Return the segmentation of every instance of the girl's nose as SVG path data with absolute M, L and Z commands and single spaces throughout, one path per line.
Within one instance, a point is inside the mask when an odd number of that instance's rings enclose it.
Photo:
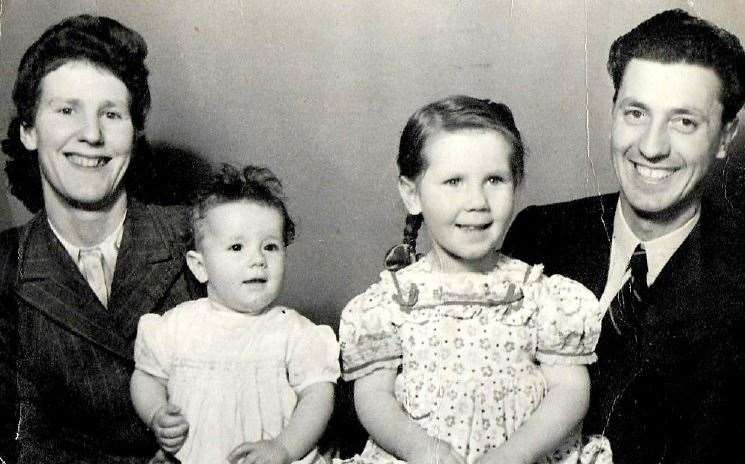
M 250 252 L 249 259 L 249 263 L 250 267 L 258 267 L 262 268 L 266 266 L 266 260 L 264 255 L 261 250 L 255 250 Z
M 83 125 L 80 129 L 79 134 L 79 140 L 92 145 L 99 145 L 103 143 L 103 133 L 100 120 L 97 114 L 90 115 L 86 115 L 84 120 L 82 121 Z
M 669 156 L 670 148 L 670 141 L 666 123 L 652 121 L 642 135 L 638 145 L 640 154 L 647 159 L 656 159 Z
M 465 204 L 465 209 L 475 211 L 488 209 L 488 203 L 482 187 L 480 186 L 474 186 L 467 189 L 466 193 Z

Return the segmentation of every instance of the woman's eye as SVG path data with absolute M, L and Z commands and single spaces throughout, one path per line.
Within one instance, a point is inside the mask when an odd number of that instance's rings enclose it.
M 230 250 L 233 251 L 241 251 L 243 247 L 242 246 L 241 244 L 234 244 L 230 246 Z

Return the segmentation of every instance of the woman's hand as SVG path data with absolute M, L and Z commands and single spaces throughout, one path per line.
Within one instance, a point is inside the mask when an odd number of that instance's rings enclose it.
M 151 424 L 151 428 L 154 432 L 157 440 L 162 449 L 174 455 L 181 448 L 188 435 L 189 425 L 185 417 L 181 414 L 178 406 L 169 403 L 160 408 L 153 417 Z
M 445 442 L 429 436 L 427 440 L 422 441 L 418 444 L 413 446 L 407 460 L 409 464 L 465 464 L 464 458 L 455 452 L 450 445 Z
M 289 464 L 291 461 L 289 453 L 285 447 L 276 440 L 263 440 L 256 442 L 246 442 L 238 446 L 228 455 L 227 459 L 230 464 Z

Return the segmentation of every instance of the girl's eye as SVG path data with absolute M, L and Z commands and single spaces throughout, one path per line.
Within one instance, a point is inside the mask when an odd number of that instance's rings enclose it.
M 63 107 L 59 109 L 58 108 L 58 112 L 64 115 L 68 115 L 72 114 L 73 110 L 71 107 Z
M 487 179 L 487 181 L 488 183 L 493 184 L 499 184 L 505 182 L 505 178 L 504 178 L 501 176 L 492 176 Z
M 231 245 L 230 248 L 231 251 L 241 251 L 243 247 L 242 246 L 242 245 L 237 243 Z
M 276 243 L 269 243 L 264 246 L 264 250 L 267 251 L 278 251 L 280 248 L 278 244 Z

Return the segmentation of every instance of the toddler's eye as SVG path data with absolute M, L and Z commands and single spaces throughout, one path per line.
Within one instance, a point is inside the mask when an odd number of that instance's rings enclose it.
M 276 243 L 269 243 L 265 245 L 264 246 L 264 250 L 267 251 L 278 251 L 280 248 L 278 244 Z
M 231 251 L 241 251 L 243 247 L 242 246 L 242 245 L 237 243 L 231 245 L 230 248 Z

